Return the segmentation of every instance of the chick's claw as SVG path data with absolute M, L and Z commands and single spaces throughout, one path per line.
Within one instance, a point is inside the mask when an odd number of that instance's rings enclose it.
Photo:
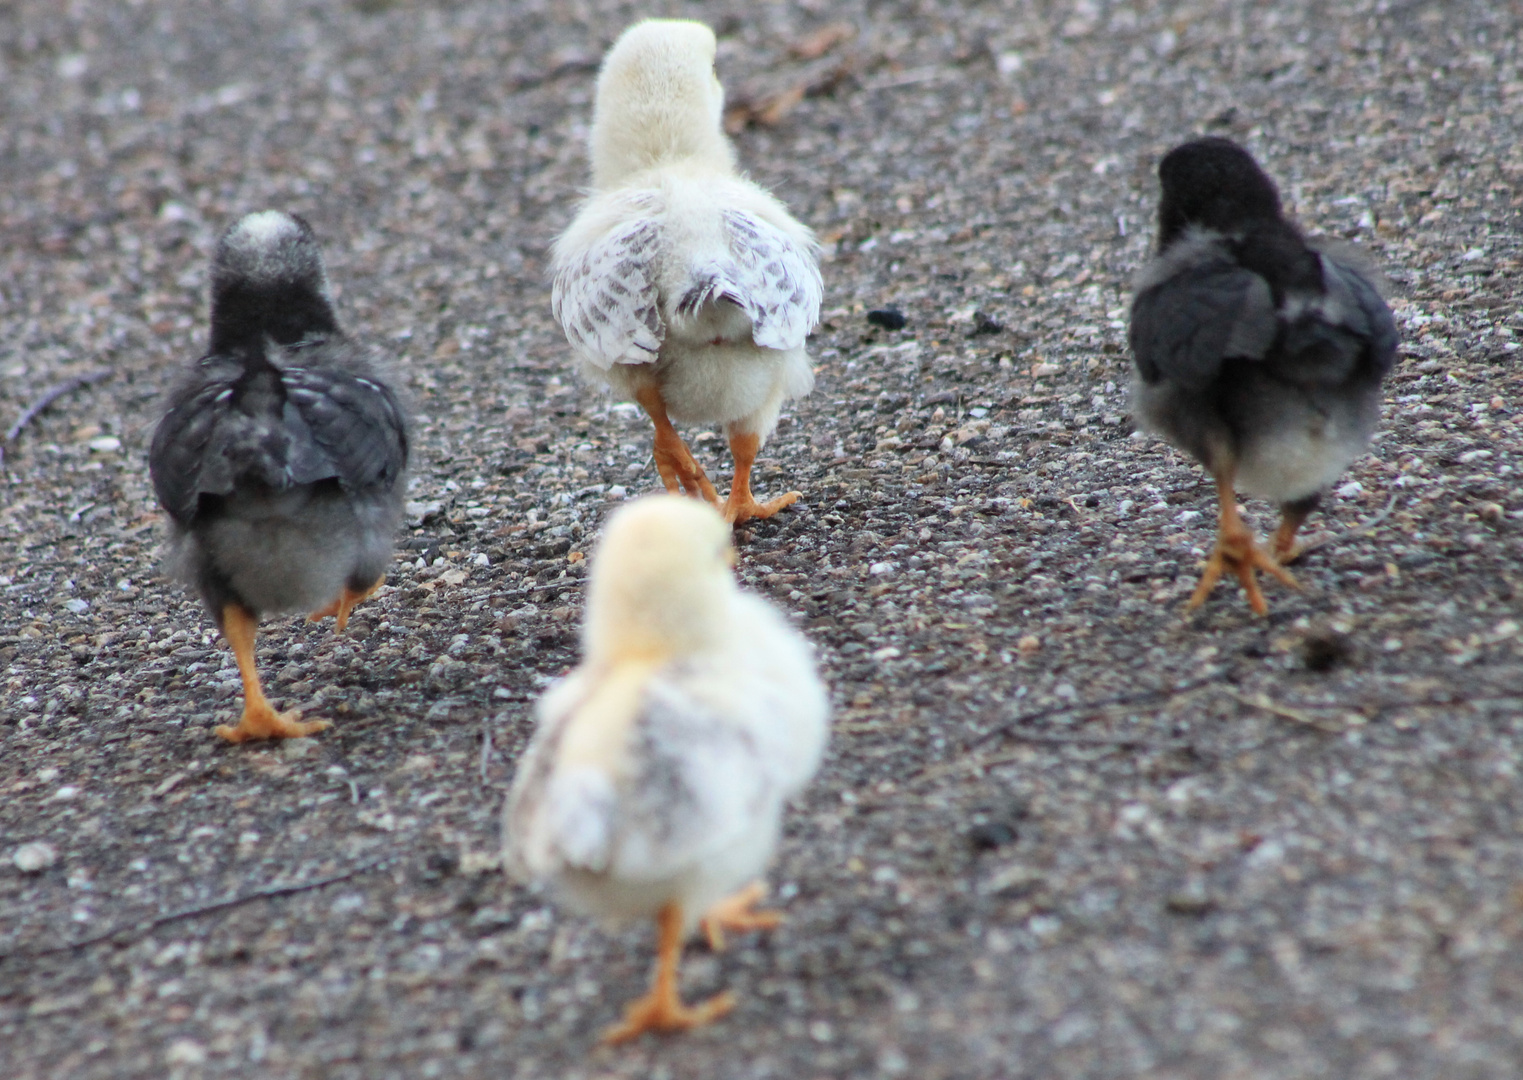
M 703 469 L 679 437 L 665 438 L 658 432 L 653 450 L 656 467 L 668 492 L 674 494 L 685 494 L 692 497 L 701 498 L 716 506 L 720 503 L 717 493 Z
M 1250 534 L 1245 531 L 1240 535 L 1221 535 L 1198 584 L 1187 605 L 1187 611 L 1193 611 L 1202 605 L 1225 570 L 1231 569 L 1243 586 L 1249 605 L 1256 615 L 1267 615 L 1268 607 L 1257 582 L 1254 571 L 1262 570 L 1292 588 L 1300 589 L 1299 583 L 1277 560 L 1257 545 Z
M 218 735 L 232 743 L 268 739 L 305 737 L 327 729 L 332 724 L 325 720 L 300 721 L 300 710 L 290 710 L 284 713 L 277 712 L 266 703 L 247 707 L 237 726 L 221 725 L 214 729 Z
M 726 521 L 732 524 L 740 524 L 752 519 L 764 519 L 772 516 L 782 509 L 796 502 L 801 496 L 801 492 L 793 491 L 759 504 L 748 492 L 744 499 L 738 501 L 733 493 L 722 509 Z
M 681 1032 L 709 1023 L 731 1012 L 735 1005 L 734 994 L 723 992 L 696 1006 L 684 1006 L 674 993 L 664 993 L 658 988 L 627 1006 L 624 1020 L 607 1031 L 602 1040 L 604 1044 L 615 1045 L 632 1040 L 647 1032 Z
M 311 613 L 308 617 L 308 622 L 315 622 L 331 616 L 336 618 L 336 632 L 341 633 L 345 630 L 349 616 L 353 608 L 373 594 L 385 580 L 383 575 L 363 591 L 353 591 L 346 583 L 338 598 L 321 610 Z
M 785 919 L 779 911 L 757 910 L 755 906 L 764 894 L 764 885 L 758 881 L 715 905 L 700 919 L 700 927 L 712 952 L 719 952 L 725 948 L 724 931 L 743 932 L 776 929 Z

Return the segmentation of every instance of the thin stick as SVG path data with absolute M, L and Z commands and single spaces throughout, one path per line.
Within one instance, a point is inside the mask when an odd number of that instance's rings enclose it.
M 1306 713 L 1275 702 L 1265 694 L 1258 693 L 1251 696 L 1234 690 L 1224 688 L 1225 693 L 1242 704 L 1309 727 L 1324 734 L 1340 734 L 1347 730 L 1344 726 L 1323 721 Z
M 1094 710 L 1118 705 L 1138 703 L 1154 699 L 1167 699 L 1186 693 L 1215 681 L 1215 677 L 1205 677 L 1172 687 L 1158 688 L 1128 693 L 1097 700 L 1048 707 L 1020 715 L 990 730 L 963 747 L 961 753 L 966 754 L 986 743 L 997 739 L 1021 736 L 1020 728 L 1033 721 L 1067 713 Z
M 125 933 L 134 933 L 137 941 L 167 924 L 234 908 L 258 899 L 275 898 L 316 890 L 366 874 L 394 860 L 397 856 L 386 856 L 344 872 L 306 882 L 268 886 L 208 904 L 184 909 L 156 918 L 122 926 L 76 941 L 37 950 L 19 950 L 13 953 L 0 955 L 0 961 L 14 956 L 38 957 L 73 951 L 106 941 Z
M 1303 555 L 1311 551 L 1332 546 L 1338 543 L 1372 531 L 1390 516 L 1397 504 L 1400 491 L 1393 491 L 1385 507 L 1363 523 L 1317 539 L 1302 546 L 1300 553 Z
M 0 466 L 3 466 L 5 445 L 14 442 L 21 432 L 39 415 L 60 398 L 84 386 L 101 380 L 111 373 L 109 369 L 99 369 L 69 378 L 46 389 L 21 415 L 0 440 Z
M 488 774 L 490 758 L 492 753 L 492 743 L 490 727 L 484 721 L 482 731 L 482 744 L 480 760 L 480 777 L 482 786 L 486 786 L 488 782 Z

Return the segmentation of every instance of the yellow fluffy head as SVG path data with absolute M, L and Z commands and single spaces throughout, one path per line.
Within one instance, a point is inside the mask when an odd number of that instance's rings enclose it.
M 736 587 L 731 569 L 734 561 L 730 527 L 710 505 L 682 496 L 660 495 L 636 500 L 610 516 L 593 557 L 584 628 L 584 644 L 589 662 L 663 659 L 699 651 L 724 633 Z
M 685 160 L 696 160 L 725 169 L 733 168 L 733 152 L 721 128 L 724 94 L 714 68 L 717 44 L 713 32 L 703 23 L 684 20 L 648 19 L 628 28 L 606 55 L 598 78 L 591 141 L 594 188 L 605 189 L 647 168 Z

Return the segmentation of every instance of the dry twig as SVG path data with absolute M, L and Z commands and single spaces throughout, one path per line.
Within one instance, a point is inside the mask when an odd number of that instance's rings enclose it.
M 234 908 L 258 899 L 275 898 L 311 891 L 361 876 L 395 860 L 398 856 L 393 855 L 377 859 L 347 871 L 306 882 L 268 886 L 208 904 L 189 907 L 160 917 L 121 926 L 75 941 L 36 950 L 22 950 L 0 955 L 0 962 L 13 957 L 38 957 L 73 951 L 116 938 L 124 934 L 134 934 L 137 941 L 168 924 Z
M 49 387 L 26 409 L 0 440 L 0 466 L 3 466 L 6 446 L 12 443 L 31 422 L 58 399 L 82 387 L 99 381 L 111 373 L 108 369 L 99 369 L 74 376 Z

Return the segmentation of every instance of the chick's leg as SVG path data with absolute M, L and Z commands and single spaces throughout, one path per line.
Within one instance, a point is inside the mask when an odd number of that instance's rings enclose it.
M 653 454 L 657 469 L 668 492 L 675 494 L 681 492 L 704 499 L 716 507 L 719 502 L 717 493 L 702 467 L 693 457 L 689 449 L 671 423 L 659 388 L 651 385 L 636 392 L 636 400 L 650 417 L 655 427 Z
M 735 463 L 731 491 L 723 510 L 726 520 L 734 524 L 739 524 L 753 518 L 768 518 L 800 498 L 801 492 L 791 491 L 764 503 L 756 502 L 750 489 L 750 475 L 760 447 L 760 435 L 732 429 L 729 433 L 729 443 Z
M 315 622 L 330 616 L 336 616 L 336 632 L 342 633 L 345 629 L 349 615 L 353 608 L 374 593 L 385 580 L 384 573 L 367 588 L 358 592 L 351 589 L 346 583 L 337 599 L 321 610 L 311 613 L 308 617 L 308 622 Z
M 776 929 L 785 919 L 779 911 L 757 910 L 755 906 L 766 892 L 762 881 L 757 881 L 712 907 L 699 922 L 711 950 L 718 952 L 725 948 L 724 931 L 739 932 Z
M 220 725 L 215 730 L 218 735 L 233 743 L 259 739 L 301 737 L 322 731 L 331 725 L 327 720 L 301 722 L 299 709 L 278 714 L 269 704 L 262 691 L 254 656 L 254 642 L 258 623 L 254 615 L 238 604 L 229 604 L 223 610 L 222 631 L 233 652 L 239 668 L 244 690 L 244 712 L 237 726 Z
M 667 1032 L 687 1030 L 710 1022 L 733 1010 L 735 997 L 726 991 L 694 1007 L 683 1006 L 677 992 L 677 972 L 683 941 L 683 920 L 680 906 L 670 902 L 658 912 L 658 966 L 650 993 L 627 1006 L 624 1020 L 607 1031 L 602 1039 L 605 1044 L 623 1043 L 649 1031 Z
M 1254 570 L 1263 570 L 1293 588 L 1300 588 L 1293 576 L 1259 546 L 1238 512 L 1232 476 L 1228 474 L 1217 478 L 1219 505 L 1219 532 L 1217 542 L 1197 587 L 1187 605 L 1187 610 L 1193 610 L 1201 606 L 1224 571 L 1230 568 L 1240 580 L 1251 608 L 1258 615 L 1267 615 L 1267 604 L 1258 586 Z
M 1273 541 L 1273 550 L 1276 560 L 1283 565 L 1294 561 L 1301 555 L 1303 550 L 1295 541 L 1296 534 L 1307 518 L 1320 502 L 1320 493 L 1301 500 L 1282 504 L 1282 519 Z

